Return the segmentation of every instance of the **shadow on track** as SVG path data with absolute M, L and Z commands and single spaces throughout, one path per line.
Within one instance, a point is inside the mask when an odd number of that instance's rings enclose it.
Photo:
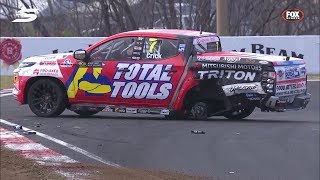
M 228 122 L 233 123 L 237 122 L 250 123 L 320 123 L 315 121 L 297 120 L 290 120 L 262 119 L 249 119 L 251 118 L 246 119 L 232 120 L 217 116 L 208 118 L 208 120 L 194 120 L 190 119 L 178 120 L 170 120 L 166 119 L 162 116 L 156 115 L 158 116 L 140 116 L 134 115 L 130 116 L 104 115 L 96 115 L 83 117 L 76 115 L 61 115 L 55 118 L 70 119 L 68 118 L 76 119 L 74 118 L 81 119 L 86 119 L 90 120 L 95 119 L 116 120 L 131 120 L 152 121 L 160 121 L 158 120 L 165 121 L 172 121 L 199 122 Z

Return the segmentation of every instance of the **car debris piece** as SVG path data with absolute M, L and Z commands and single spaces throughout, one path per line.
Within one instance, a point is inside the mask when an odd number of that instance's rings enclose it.
M 196 134 L 205 134 L 205 132 L 200 130 L 192 130 L 191 133 Z
M 27 131 L 23 133 L 27 135 L 33 134 L 36 134 L 36 132 L 34 131 Z
M 14 129 L 22 129 L 22 126 L 21 125 L 18 125 L 14 126 Z

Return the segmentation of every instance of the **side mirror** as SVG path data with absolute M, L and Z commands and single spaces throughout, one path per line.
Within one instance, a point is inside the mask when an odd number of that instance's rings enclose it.
M 87 56 L 87 54 L 86 50 L 76 50 L 73 55 L 73 56 L 75 59 L 85 61 Z

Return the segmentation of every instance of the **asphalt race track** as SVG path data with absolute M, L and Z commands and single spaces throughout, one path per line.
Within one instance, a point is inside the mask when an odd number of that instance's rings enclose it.
M 215 177 L 222 179 L 251 180 L 303 180 L 319 180 L 319 82 L 308 82 L 309 93 L 312 93 L 312 100 L 306 109 L 294 112 L 274 113 L 263 113 L 258 110 L 247 119 L 238 121 L 231 121 L 221 117 L 215 117 L 207 121 L 184 121 L 166 120 L 161 116 L 153 116 L 131 115 L 103 112 L 89 118 L 81 118 L 71 111 L 66 111 L 57 118 L 38 118 L 30 111 L 28 106 L 19 106 L 12 96 L 1 97 L 1 119 L 20 124 L 82 148 L 106 160 L 128 167 L 187 172 L 196 175 Z M 72 158 L 81 162 L 100 163 L 35 135 L 29 135 L 28 137 Z M 203 130 L 206 134 L 192 134 L 190 130 Z M 1 123 L 4 128 L 11 128 Z

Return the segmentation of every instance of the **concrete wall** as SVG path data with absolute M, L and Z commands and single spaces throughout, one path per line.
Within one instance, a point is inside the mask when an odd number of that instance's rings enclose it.
M 254 36 L 232 37 L 221 37 L 222 46 L 224 51 L 241 51 L 259 53 L 301 57 L 307 62 L 308 74 L 320 74 L 319 65 L 320 58 L 319 53 L 319 43 L 320 35 L 316 36 Z M 51 37 L 47 38 L 43 37 L 1 37 L 1 43 L 4 39 L 13 38 L 21 43 L 21 59 L 36 55 L 51 54 L 53 49 L 58 49 L 59 52 L 65 52 L 82 48 L 86 48 L 90 44 L 92 44 L 104 38 L 101 37 L 63 37 Z M 1 58 L 1 75 L 11 75 L 14 68 L 14 65 L 7 66 Z M 14 51 L 13 51 L 15 53 L 19 53 Z M 15 66 L 19 63 L 17 62 Z

